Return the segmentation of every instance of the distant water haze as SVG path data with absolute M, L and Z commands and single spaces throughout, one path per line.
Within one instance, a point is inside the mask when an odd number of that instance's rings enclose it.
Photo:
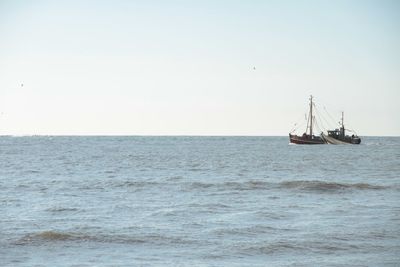
M 310 94 L 314 95 L 316 103 L 326 107 L 335 119 L 339 120 L 341 111 L 345 111 L 345 123 L 360 135 L 400 135 L 400 92 L 400 64 L 399 3 L 395 1 L 340 1 L 336 2 L 302 1 L 275 2 L 267 1 L 236 2 L 228 1 L 202 1 L 197 3 L 176 1 L 84 1 L 42 1 L 38 2 L 18 1 L 0 1 L 0 134 L 101 135 L 287 135 L 294 124 L 304 120 Z

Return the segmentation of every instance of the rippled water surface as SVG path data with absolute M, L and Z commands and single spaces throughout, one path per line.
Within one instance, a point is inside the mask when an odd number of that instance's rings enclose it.
M 288 145 L 288 137 L 0 137 L 0 266 L 400 266 L 400 138 L 378 137 L 363 138 L 361 145 L 324 145 L 310 146 Z

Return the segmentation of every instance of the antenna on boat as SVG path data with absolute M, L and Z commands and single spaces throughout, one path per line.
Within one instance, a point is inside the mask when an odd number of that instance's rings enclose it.
M 342 110 L 342 113 L 341 124 L 344 129 L 344 113 Z
M 345 137 L 345 133 L 344 122 L 344 113 L 342 110 L 341 124 L 340 133 L 343 138 Z
M 313 116 L 312 111 L 313 101 L 312 103 L 313 99 L 313 97 L 314 96 L 310 95 L 310 136 L 312 136 L 313 128 Z

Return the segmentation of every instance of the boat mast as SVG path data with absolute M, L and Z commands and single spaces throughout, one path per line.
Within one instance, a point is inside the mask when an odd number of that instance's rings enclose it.
M 344 120 L 344 112 L 342 111 L 341 126 L 341 134 L 343 138 L 345 135 Z
M 311 94 L 310 99 L 310 136 L 312 136 L 313 132 L 313 118 L 312 109 L 313 103 L 312 101 L 313 97 Z
M 342 110 L 342 115 L 341 122 L 343 129 L 344 127 L 344 113 Z

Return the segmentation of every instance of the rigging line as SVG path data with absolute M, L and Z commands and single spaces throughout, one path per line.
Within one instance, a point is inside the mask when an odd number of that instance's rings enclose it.
M 303 126 L 305 122 L 304 120 L 302 123 L 298 124 L 296 123 L 290 132 L 291 133 L 295 131 L 299 128 Z
M 322 130 L 327 131 L 327 129 L 324 124 L 324 121 L 329 128 L 330 124 L 325 117 L 325 116 L 321 115 L 323 114 L 321 113 L 319 108 L 315 107 L 316 112 L 318 116 L 317 118 L 318 124 L 319 128 L 320 126 L 320 131 L 322 127 Z
M 317 108 L 316 106 L 315 109 L 317 115 L 317 119 L 318 119 L 321 126 L 321 127 L 325 129 L 325 128 L 321 119 L 322 117 L 318 109 Z
M 323 123 L 321 119 L 319 119 L 319 122 L 318 122 L 320 126 L 320 128 L 323 128 L 319 130 L 321 130 L 321 132 L 325 132 L 323 131 L 327 132 L 327 129 Z
M 321 119 L 318 117 L 317 119 L 317 123 L 319 120 L 319 125 L 321 126 L 322 130 L 325 130 L 326 132 L 326 129 Z
M 319 131 L 321 131 L 321 128 L 319 124 L 318 123 L 317 118 L 318 116 L 316 118 L 316 116 L 311 117 L 313 118 L 313 123 L 312 127 L 314 127 L 315 124 L 315 128 Z M 317 110 L 316 105 L 313 101 L 312 106 L 316 112 L 317 114 L 318 115 L 318 111 Z
M 319 130 L 322 131 L 320 130 L 325 130 L 326 132 L 326 129 L 323 124 L 322 120 L 318 117 L 316 120 L 316 121 L 318 124 Z
M 321 127 L 325 130 L 326 129 L 323 123 L 323 122 L 319 116 L 318 115 L 317 121 Z
M 301 115 L 301 117 L 295 121 L 302 121 L 303 119 L 303 115 Z
M 296 125 L 295 126 L 293 131 L 292 132 L 300 128 L 301 127 L 303 127 L 306 122 L 309 122 L 307 120 L 303 120 L 300 124 Z
M 318 130 L 319 132 L 319 129 L 320 131 L 319 126 L 316 120 L 314 122 L 314 128 Z
M 319 108 L 317 109 L 321 117 L 325 122 L 329 127 L 330 125 L 330 124 L 323 114 L 321 113 L 323 112 L 320 112 Z
M 356 135 L 358 135 L 357 132 L 352 129 L 345 128 L 347 129 L 345 130 L 353 133 Z
M 323 107 L 325 111 L 333 122 L 334 122 L 334 125 L 338 125 L 337 124 L 336 120 L 332 117 L 325 107 L 326 106 Z
M 356 131 L 349 127 L 348 126 L 347 122 L 346 125 L 346 131 L 352 132 L 353 133 L 357 135 Z
M 316 119 L 315 122 L 315 128 L 317 128 L 321 133 L 321 129 Z
M 329 128 L 330 124 L 327 120 L 322 114 L 322 112 L 320 112 L 319 108 L 316 107 L 316 111 L 317 111 L 319 117 L 323 119 L 321 120 L 325 120 L 324 121 Z
M 349 128 L 347 122 L 346 124 L 346 130 L 351 131 L 355 133 L 355 132 L 350 126 Z
M 303 114 L 302 116 L 301 118 L 297 120 L 297 121 L 301 121 L 301 123 L 297 124 L 299 123 L 295 123 L 294 126 L 290 132 L 291 133 L 295 131 L 299 128 L 305 125 L 306 121 L 308 124 L 308 118 L 307 114 L 304 114 L 305 116 L 303 120 L 302 117 L 303 118 Z M 308 126 L 307 127 L 308 129 Z M 307 129 L 306 130 L 307 132 Z

